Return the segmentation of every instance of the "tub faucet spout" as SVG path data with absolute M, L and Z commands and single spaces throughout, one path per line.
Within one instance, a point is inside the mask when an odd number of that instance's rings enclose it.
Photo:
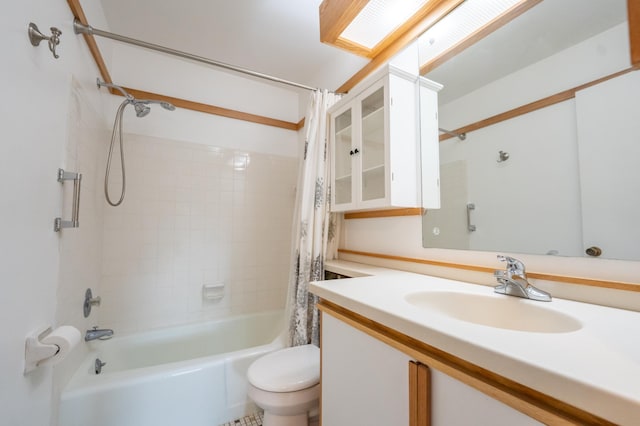
M 86 330 L 85 341 L 90 341 L 98 339 L 101 340 L 106 340 L 111 338 L 114 333 L 112 329 L 99 329 L 95 325 L 92 330 Z

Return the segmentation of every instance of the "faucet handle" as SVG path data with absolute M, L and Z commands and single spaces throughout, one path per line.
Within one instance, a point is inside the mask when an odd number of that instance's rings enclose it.
M 501 255 L 497 255 L 498 260 L 502 261 L 507 263 L 506 269 L 510 276 L 513 275 L 517 275 L 522 277 L 526 276 L 524 263 L 521 261 L 512 257 Z

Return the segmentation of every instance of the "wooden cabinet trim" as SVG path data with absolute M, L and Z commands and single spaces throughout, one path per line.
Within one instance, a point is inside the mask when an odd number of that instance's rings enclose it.
M 409 379 L 409 426 L 431 426 L 431 386 L 430 371 L 427 365 L 414 361 L 409 361 L 408 365 Z
M 424 209 L 417 207 L 415 208 L 403 208 L 383 210 L 353 212 L 345 213 L 344 218 L 345 220 L 352 219 L 364 219 L 371 218 L 390 217 L 413 216 L 420 216 L 424 213 Z
M 390 328 L 363 316 L 328 301 L 322 299 L 317 306 L 325 314 L 330 315 L 377 339 L 406 354 L 431 368 L 434 368 L 515 409 L 545 424 L 564 425 L 576 424 L 587 425 L 613 425 L 615 424 L 597 416 L 490 371 Z
M 413 361 L 408 362 L 409 384 L 409 426 L 418 426 L 418 400 L 417 396 L 418 392 L 418 363 Z

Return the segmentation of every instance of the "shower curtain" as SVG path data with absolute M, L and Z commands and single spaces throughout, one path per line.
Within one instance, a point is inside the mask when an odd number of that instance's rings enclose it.
M 339 99 L 339 95 L 325 91 L 316 90 L 311 94 L 305 120 L 306 131 L 303 160 L 300 165 L 293 225 L 292 258 L 292 266 L 290 275 L 286 310 L 289 321 L 289 346 L 296 346 L 311 343 L 319 346 L 319 319 L 316 305 L 317 297 L 308 292 L 308 282 L 323 279 L 325 258 L 330 259 L 336 257 L 337 249 L 338 214 L 330 214 L 330 155 L 327 120 L 327 109 Z

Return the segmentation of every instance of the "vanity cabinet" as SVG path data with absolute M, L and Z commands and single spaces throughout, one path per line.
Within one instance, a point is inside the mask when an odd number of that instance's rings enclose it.
M 342 425 L 411 426 L 453 426 L 457 425 L 494 426 L 525 426 L 542 424 L 532 418 L 428 365 L 421 363 L 411 356 L 359 329 L 326 309 L 322 309 L 321 382 L 321 425 L 326 426 Z
M 424 144 L 426 151 L 421 151 L 420 139 L 426 135 L 420 129 L 420 107 L 430 111 L 431 122 L 424 125 L 435 130 L 427 133 L 428 137 L 437 141 L 437 96 L 420 96 L 426 90 L 435 94 L 442 86 L 388 65 L 372 77 L 359 85 L 329 110 L 330 133 L 332 152 L 332 179 L 333 183 L 331 210 L 335 212 L 395 208 L 436 207 L 422 205 L 422 190 L 429 192 L 428 201 L 437 198 L 439 208 L 439 176 L 425 183 L 421 177 L 420 166 L 423 157 L 437 160 L 439 155 L 437 142 Z M 420 106 L 420 98 L 426 101 Z
M 359 331 L 323 312 L 322 317 L 321 370 L 321 418 L 323 426 L 342 425 L 361 425 L 394 426 L 409 425 L 409 387 L 408 364 L 410 357 Z

